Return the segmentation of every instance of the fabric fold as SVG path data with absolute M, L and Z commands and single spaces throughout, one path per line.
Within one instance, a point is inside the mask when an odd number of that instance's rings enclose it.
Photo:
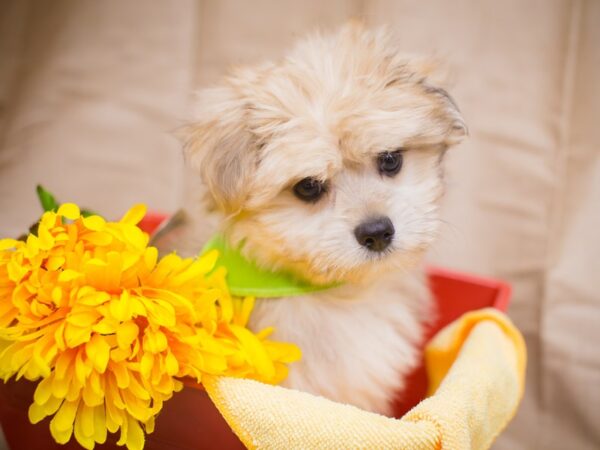
M 488 449 L 498 434 L 504 429 L 515 413 L 523 394 L 526 353 L 524 342 L 519 332 L 505 315 L 490 308 L 466 314 L 439 332 L 426 348 L 426 360 L 435 393 L 415 407 L 401 419 L 388 418 L 302 392 L 237 378 L 213 378 L 204 380 L 205 387 L 216 406 L 234 431 L 247 447 L 265 449 L 296 448 L 345 449 L 386 448 L 418 450 L 423 449 Z

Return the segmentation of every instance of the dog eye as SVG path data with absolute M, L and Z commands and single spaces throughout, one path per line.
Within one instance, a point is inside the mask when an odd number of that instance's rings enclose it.
M 378 155 L 378 169 L 381 174 L 388 176 L 393 176 L 397 174 L 400 170 L 402 166 L 403 160 L 402 151 L 398 150 L 393 152 L 385 152 Z
M 294 194 L 300 199 L 307 202 L 314 202 L 318 201 L 321 196 L 326 192 L 326 188 L 324 183 L 314 178 L 308 177 L 298 182 L 293 188 Z

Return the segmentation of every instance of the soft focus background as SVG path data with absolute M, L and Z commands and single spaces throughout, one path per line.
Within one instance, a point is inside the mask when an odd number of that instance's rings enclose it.
M 368 25 L 388 24 L 405 51 L 438 56 L 448 62 L 452 92 L 472 132 L 467 142 L 452 151 L 447 161 L 449 187 L 444 212 L 448 227 L 430 259 L 437 264 L 506 279 L 514 285 L 514 299 L 509 313 L 526 336 L 530 356 L 527 391 L 519 414 L 494 449 L 600 449 L 600 285 L 600 138 L 600 0 L 411 1 L 385 0 L 236 1 L 230 0 L 161 2 L 139 1 L 0 1 L 0 236 L 18 236 L 40 215 L 33 188 L 40 181 L 64 201 L 75 201 L 116 219 L 134 202 L 144 201 L 157 211 L 172 212 L 184 202 L 185 181 L 180 146 L 169 133 L 186 120 L 192 91 L 214 81 L 230 65 L 279 57 L 296 37 L 316 28 L 333 29 L 352 17 L 362 17 Z

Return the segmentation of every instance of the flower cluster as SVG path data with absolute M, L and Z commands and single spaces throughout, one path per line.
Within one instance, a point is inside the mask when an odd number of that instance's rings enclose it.
M 214 251 L 196 259 L 183 259 L 173 253 L 159 260 L 156 248 L 148 246 L 148 235 L 136 226 L 146 212 L 143 205 L 134 206 L 119 222 L 108 222 L 98 216 L 83 217 L 75 204 L 64 204 L 56 212 L 46 212 L 40 220 L 36 235 L 30 234 L 24 242 L 10 239 L 0 240 L 0 375 L 5 381 L 14 376 L 38 382 L 28 416 L 34 424 L 51 415 L 50 430 L 56 442 L 65 443 L 73 436 L 85 449 L 106 441 L 107 433 L 121 432 L 118 444 L 140 450 L 144 445 L 144 432 L 152 433 L 155 417 L 165 401 L 182 388 L 181 377 L 191 377 L 200 383 L 205 376 L 224 375 L 252 378 L 269 383 L 277 383 L 287 376 L 287 364 L 300 358 L 300 352 L 294 345 L 268 341 L 269 329 L 255 335 L 245 327 L 253 305 L 253 298 L 233 298 L 228 294 L 224 268 L 214 268 L 217 255 Z

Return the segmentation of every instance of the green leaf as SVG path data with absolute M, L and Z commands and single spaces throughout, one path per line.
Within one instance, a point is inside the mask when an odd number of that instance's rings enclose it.
M 53 195 L 46 190 L 40 185 L 37 185 L 36 189 L 39 200 L 42 207 L 45 212 L 50 211 L 57 211 L 59 206 L 59 205 Z
M 38 197 L 44 212 L 52 211 L 56 212 L 60 205 L 56 200 L 55 197 L 42 186 L 37 184 L 36 190 Z M 94 215 L 100 215 L 92 210 L 86 209 L 82 209 L 80 214 L 84 217 L 88 217 Z
M 87 217 L 95 215 L 99 215 L 99 214 L 95 212 L 88 209 L 81 209 L 81 214 L 83 217 Z

